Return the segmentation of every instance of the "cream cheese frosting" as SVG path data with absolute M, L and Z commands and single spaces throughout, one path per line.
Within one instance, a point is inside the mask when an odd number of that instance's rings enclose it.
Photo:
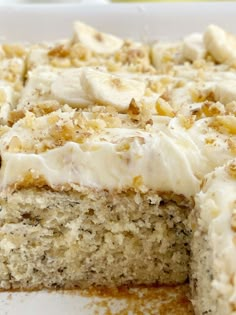
M 233 152 L 227 147 L 226 136 L 209 127 L 210 119 L 203 119 L 198 121 L 190 128 L 186 130 L 181 124 L 180 118 L 156 118 L 153 126 L 146 130 L 125 127 L 121 128 L 104 128 L 89 138 L 84 140 L 82 144 L 69 139 L 63 144 L 41 152 L 34 152 L 43 139 L 48 139 L 44 131 L 50 116 L 35 118 L 34 125 L 39 127 L 33 130 L 22 125 L 27 122 L 27 117 L 17 123 L 3 135 L 0 141 L 2 164 L 0 172 L 0 181 L 2 190 L 12 186 L 23 181 L 25 176 L 30 173 L 34 179 L 43 177 L 47 185 L 53 188 L 67 185 L 75 187 L 76 185 L 98 189 L 121 190 L 132 188 L 142 191 L 150 189 L 158 191 L 170 191 L 190 197 L 199 191 L 202 177 L 207 173 L 233 156 Z M 73 119 L 74 112 L 66 113 L 57 113 L 60 118 L 56 125 L 61 125 Z M 206 140 L 209 135 L 216 140 L 214 144 L 207 144 Z M 32 144 L 32 149 L 26 150 L 28 142 Z M 41 133 L 37 135 L 38 130 L 41 125 Z
M 235 266 L 236 256 L 236 224 L 233 228 L 233 215 L 235 215 L 236 203 L 236 172 L 232 177 L 230 174 L 230 168 L 233 167 L 235 173 L 236 160 L 233 160 L 225 166 L 218 168 L 212 173 L 207 176 L 205 184 L 201 192 L 197 195 L 196 202 L 196 206 L 200 211 L 200 218 L 199 220 L 202 231 L 207 231 L 208 237 L 209 245 L 212 250 L 212 271 L 213 277 L 212 286 L 216 295 L 215 299 L 218 305 L 217 309 L 219 314 L 235 314 L 231 311 L 236 308 L 236 291 L 235 287 L 236 281 L 236 270 Z

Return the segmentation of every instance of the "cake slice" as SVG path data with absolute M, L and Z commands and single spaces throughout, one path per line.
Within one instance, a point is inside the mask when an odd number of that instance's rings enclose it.
M 157 184 L 154 169 L 159 166 L 155 159 L 150 163 L 150 155 L 158 156 L 160 149 L 154 145 L 157 140 L 168 151 L 169 144 L 157 134 L 129 128 L 104 128 L 105 121 L 84 118 L 83 114 L 65 110 L 56 112 L 37 118 L 30 114 L 2 134 L 1 211 L 0 217 L 1 227 L 0 255 L 1 259 L 1 288 L 7 289 L 11 288 L 20 289 L 49 287 L 87 287 L 91 285 L 115 286 L 125 284 L 177 283 L 184 282 L 188 274 L 188 234 L 184 226 L 191 200 L 180 194 L 179 190 L 167 193 L 168 189 L 156 192 L 164 179 L 161 174 Z M 188 182 L 192 176 L 191 172 L 185 175 Z M 166 187 L 171 186 L 173 181 L 170 177 Z M 159 122 L 159 128 L 166 123 Z M 173 153 L 179 154 L 173 146 Z M 179 173 L 176 180 L 183 175 Z
M 0 181 L 1 185 L 1 208 L 0 217 L 1 233 L 0 248 L 1 288 L 27 289 L 59 287 L 70 288 L 94 285 L 115 286 L 127 284 L 172 284 L 183 283 L 189 277 L 189 233 L 186 226 L 187 219 L 193 204 L 193 196 L 200 190 L 201 179 L 204 175 L 234 156 L 234 153 L 226 142 L 227 136 L 214 125 L 215 118 L 200 119 L 187 128 L 182 118 L 155 117 L 143 127 L 131 123 L 128 115 L 96 113 L 92 114 L 75 111 L 66 106 L 49 114 L 37 117 L 33 113 L 29 113 L 11 127 L 3 127 L 0 143 L 1 157 Z M 209 136 L 211 141 L 207 142 Z

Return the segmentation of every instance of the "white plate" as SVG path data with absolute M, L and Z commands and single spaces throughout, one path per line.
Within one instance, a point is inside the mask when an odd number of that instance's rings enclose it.
M 30 5 L 0 6 L 0 37 L 8 41 L 25 40 L 33 41 L 57 39 L 70 36 L 72 30 L 71 25 L 74 20 L 80 19 L 100 29 L 122 36 L 145 40 L 152 40 L 158 38 L 178 38 L 195 31 L 202 31 L 209 23 L 215 23 L 229 30 L 236 32 L 235 14 L 236 12 L 236 3 L 232 2 L 207 2 L 205 3 L 171 3 L 127 4 L 81 5 L 67 5 L 63 4 L 55 5 Z
M 70 37 L 72 30 L 72 21 L 80 19 L 98 28 L 121 36 L 144 40 L 165 39 L 176 39 L 195 31 L 202 31 L 209 23 L 215 23 L 236 33 L 235 15 L 236 11 L 236 3 L 230 2 L 222 3 L 172 3 L 138 4 L 88 5 L 38 5 L 0 6 L 0 39 L 6 41 L 34 41 L 49 40 Z M 159 300 L 155 298 L 150 302 L 150 297 L 128 301 L 124 298 L 114 299 L 81 296 L 78 292 L 73 294 L 56 292 L 52 293 L 44 292 L 33 292 L 31 293 L 0 293 L 0 315 L 93 315 L 108 314 L 111 309 L 118 315 L 128 302 L 131 306 L 122 313 L 128 315 L 137 314 L 137 307 L 144 315 L 153 314 L 158 315 Z M 180 307 L 178 314 L 186 314 L 185 309 Z M 158 289 L 152 289 L 151 296 L 154 292 L 159 293 Z M 151 312 L 146 300 L 151 303 Z M 165 302 L 169 304 L 167 296 Z M 141 290 L 140 294 L 146 293 Z M 171 315 L 167 310 L 166 314 Z
M 194 315 L 191 311 L 192 307 L 186 296 L 186 288 L 184 286 L 176 288 L 148 288 L 130 289 L 127 295 L 127 289 L 115 295 L 117 297 L 102 297 L 91 295 L 85 296 L 78 291 L 64 292 L 48 292 L 44 291 L 40 292 L 23 293 L 0 293 L 0 314 L 3 315 L 122 315 L 181 315 Z

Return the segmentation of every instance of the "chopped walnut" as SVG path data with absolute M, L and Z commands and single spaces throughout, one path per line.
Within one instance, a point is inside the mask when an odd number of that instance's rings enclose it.
M 8 152 L 20 152 L 22 148 L 22 144 L 20 140 L 17 136 L 13 136 L 10 141 L 8 145 Z
M 61 106 L 59 102 L 53 100 L 51 101 L 44 101 L 33 106 L 29 109 L 31 111 L 29 112 L 33 112 L 38 118 L 38 116 L 42 116 L 48 114 L 57 110 L 60 108 L 61 108 Z
M 55 67 L 64 68 L 72 67 L 71 66 L 71 60 L 68 58 L 55 57 L 50 60 L 50 64 Z
M 106 126 L 106 125 L 105 121 L 104 121 L 100 119 L 90 119 L 92 120 L 88 120 L 87 123 L 86 129 L 88 128 L 89 130 L 93 129 L 92 130 L 96 131 L 96 132 L 105 128 Z
M 188 129 L 192 127 L 195 121 L 196 117 L 194 116 L 187 116 L 179 115 L 180 122 L 182 126 L 186 129 Z
M 40 187 L 47 186 L 47 180 L 41 175 L 36 174 L 34 171 L 35 170 L 30 169 L 24 176 L 23 179 L 16 183 L 15 183 L 14 187 L 15 189 L 28 188 L 33 186 L 34 187 Z
M 54 126 L 59 120 L 59 119 L 58 115 L 54 114 L 56 115 L 49 115 L 47 118 L 47 120 L 48 124 Z
M 13 110 L 9 113 L 8 122 L 10 126 L 11 126 L 19 120 L 23 118 L 24 116 L 25 118 L 25 112 L 22 110 Z
M 156 111 L 158 115 L 163 116 L 173 117 L 175 116 L 175 112 L 174 111 L 168 102 L 164 100 L 164 99 L 160 97 L 157 101 L 156 104 Z
M 68 56 L 69 54 L 69 50 L 67 46 L 63 45 L 60 45 L 55 47 L 50 50 L 49 49 L 48 56 L 53 57 L 59 57 L 63 58 Z
M 192 114 L 196 115 L 196 118 L 199 119 L 206 117 L 212 117 L 220 115 L 224 115 L 226 113 L 225 110 L 224 106 L 221 103 L 217 102 L 216 103 L 209 101 L 205 101 L 200 108 L 194 109 L 192 112 Z
M 134 188 L 135 188 L 139 189 L 143 184 L 143 180 L 142 176 L 135 176 L 133 179 L 133 184 Z
M 215 97 L 213 92 L 211 91 L 205 91 L 203 92 L 202 90 L 195 88 L 190 90 L 192 101 L 197 103 L 199 102 L 203 102 L 207 101 L 211 102 L 215 102 Z
M 121 50 L 117 52 L 114 54 L 114 58 L 115 62 L 121 62 L 123 66 L 124 65 L 133 65 L 136 67 L 138 66 L 136 65 L 149 66 L 150 64 L 149 51 L 149 47 L 147 46 L 136 46 L 129 42 L 125 42 L 125 43 Z M 139 72 L 145 72 L 143 70 Z
M 118 145 L 117 144 L 116 151 L 120 152 L 124 152 L 129 150 L 130 148 L 130 144 L 126 142 L 124 142 L 122 143 Z
M 140 113 L 140 109 L 138 105 L 137 104 L 134 99 L 132 99 L 129 105 L 128 112 L 127 110 L 128 115 L 132 116 L 130 117 L 135 117 L 139 115 Z
M 227 115 L 229 116 L 216 116 L 209 124 L 209 126 L 213 128 L 222 133 L 230 134 L 232 135 L 236 135 L 236 117 Z
M 215 143 L 216 139 L 214 138 L 208 137 L 206 138 L 205 139 L 205 143 L 211 145 Z
M 8 58 L 19 57 L 21 58 L 25 56 L 27 52 L 25 47 L 21 45 L 14 44 L 8 45 L 10 44 L 4 44 L 3 43 L 2 48 L 5 53 L 5 56 Z
M 231 220 L 231 228 L 235 233 L 236 231 L 236 209 L 234 209 L 232 213 Z M 236 174 L 236 170 L 235 168 L 235 172 Z
M 147 85 L 150 90 L 155 93 L 164 93 L 164 88 L 165 88 L 163 83 L 161 81 L 157 80 L 156 81 L 154 80 L 149 79 L 148 81 L 148 85 Z
M 228 147 L 230 152 L 236 155 L 236 140 L 234 139 L 227 139 L 227 141 Z
M 146 121 L 146 125 L 148 125 L 152 126 L 153 124 L 153 120 L 151 118 Z
M 73 65 L 75 61 L 75 60 L 86 61 L 87 61 L 92 58 L 92 53 L 88 48 L 84 46 L 80 43 L 74 43 L 70 48 L 69 54 Z
M 167 102 L 169 102 L 171 99 L 171 94 L 169 89 L 167 87 L 160 97 L 162 99 Z
M 236 312 L 236 303 L 232 302 L 230 302 L 230 305 L 232 312 Z
M 114 72 L 118 71 L 121 67 L 121 64 L 118 63 L 113 61 L 114 60 L 108 60 L 105 65 L 106 65 L 108 71 L 110 72 Z
M 236 179 L 236 160 L 233 160 L 228 166 L 227 168 L 228 172 L 228 174 L 232 177 Z M 236 216 L 236 213 L 235 214 Z
M 227 114 L 231 114 L 235 116 L 236 116 L 236 101 L 232 101 L 232 102 L 226 104 L 225 106 L 226 112 Z
M 0 89 L 0 103 L 2 103 L 6 102 L 6 92 L 5 94 L 4 90 Z

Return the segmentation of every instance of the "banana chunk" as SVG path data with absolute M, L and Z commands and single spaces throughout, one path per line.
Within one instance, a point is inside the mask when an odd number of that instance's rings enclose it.
M 203 37 L 202 34 L 198 33 L 194 33 L 184 38 L 183 45 L 183 54 L 184 58 L 188 60 L 193 61 L 200 59 L 203 59 L 205 56 L 206 52 L 203 41 Z
M 229 80 L 221 82 L 220 82 L 216 84 L 215 89 L 215 99 L 225 105 L 233 101 L 236 101 L 236 81 L 234 80 Z
M 151 56 L 152 64 L 159 70 L 165 69 L 165 66 L 169 64 L 178 64 L 182 62 L 182 43 L 180 42 L 171 43 L 169 42 L 157 42 L 152 46 L 151 51 Z
M 89 95 L 90 99 L 101 105 L 108 105 L 115 107 L 118 111 L 123 112 L 127 110 L 132 99 L 134 99 L 137 101 L 141 99 L 144 94 L 146 86 L 144 82 L 139 81 L 116 75 L 104 72 L 90 68 L 84 68 L 83 73 L 81 79 L 81 84 L 84 89 Z
M 73 69 L 68 69 L 66 70 L 59 76 L 57 78 L 52 84 L 51 87 L 51 91 L 54 96 L 59 102 L 63 102 L 71 106 L 71 107 L 78 108 L 76 107 L 82 108 L 86 107 L 91 104 L 91 102 L 88 97 L 81 84 L 81 75 L 84 69 L 80 68 L 71 68 Z
M 39 66 L 50 64 L 49 63 L 48 49 L 45 47 L 35 46 L 37 47 L 32 47 L 27 56 L 26 61 L 27 69 L 31 70 Z
M 16 94 L 11 86 L 6 83 L 2 81 L 0 81 L 0 124 L 5 124 L 7 123 L 10 111 L 15 107 L 16 99 Z
M 212 55 L 217 62 L 221 63 L 225 63 L 229 65 L 236 65 L 236 37 L 232 34 L 228 33 L 219 27 L 215 25 L 209 25 L 205 32 L 204 37 L 204 42 L 206 50 Z
M 75 22 L 74 25 L 74 41 L 78 41 L 88 48 L 94 52 L 98 54 L 111 54 L 115 52 L 121 48 L 123 44 L 123 40 L 113 35 L 104 33 L 98 31 L 92 27 L 85 24 L 81 22 Z

